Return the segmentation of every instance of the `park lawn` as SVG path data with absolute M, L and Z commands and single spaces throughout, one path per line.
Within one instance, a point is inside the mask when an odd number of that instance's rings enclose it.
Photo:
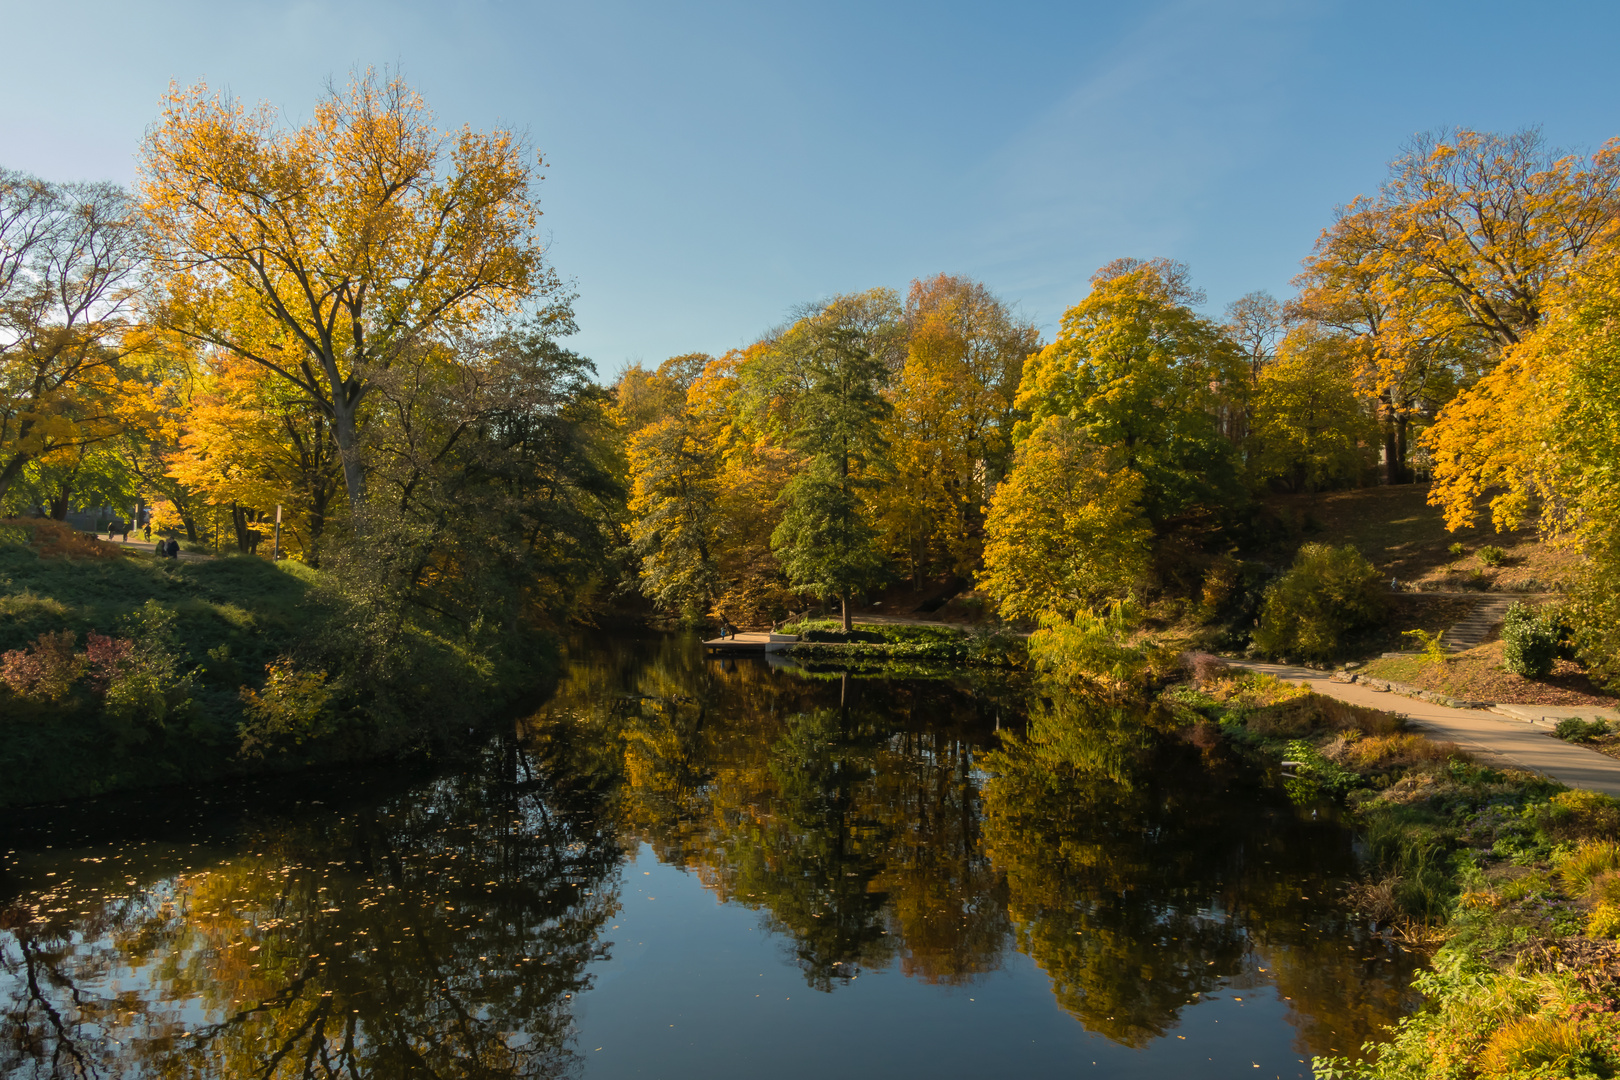
M 1568 584 L 1578 561 L 1574 552 L 1540 542 L 1533 528 L 1497 534 L 1487 520 L 1451 533 L 1446 530 L 1442 510 L 1427 503 L 1429 484 L 1411 484 L 1308 495 L 1277 496 L 1267 501 L 1268 507 L 1296 531 L 1298 540 L 1353 545 L 1383 572 L 1419 590 L 1488 589 L 1494 591 L 1547 591 Z M 1500 567 L 1485 566 L 1478 553 L 1485 545 L 1502 548 L 1505 557 Z M 1459 558 L 1448 551 L 1453 543 L 1461 543 L 1466 552 Z
M 1552 675 L 1533 681 L 1503 669 L 1503 644 L 1498 640 L 1447 657 L 1440 665 L 1421 656 L 1388 657 L 1372 661 L 1363 670 L 1366 676 L 1396 681 L 1445 694 L 1459 699 L 1500 703 L 1579 707 L 1620 707 L 1620 700 L 1594 684 L 1580 665 L 1568 660 L 1557 661 Z

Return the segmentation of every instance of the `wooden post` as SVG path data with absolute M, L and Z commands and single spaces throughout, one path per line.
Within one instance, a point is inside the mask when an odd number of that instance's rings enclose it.
M 282 507 L 279 503 L 277 506 L 275 519 L 272 561 L 279 561 L 279 542 L 282 519 Z

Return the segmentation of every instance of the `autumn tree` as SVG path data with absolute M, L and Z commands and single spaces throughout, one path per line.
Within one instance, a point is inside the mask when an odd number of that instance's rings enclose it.
M 1371 464 L 1379 433 L 1373 414 L 1374 403 L 1354 381 L 1355 363 L 1345 360 L 1344 351 L 1355 349 L 1355 343 L 1306 325 L 1285 338 L 1277 357 L 1261 369 L 1253 399 L 1250 468 L 1256 481 L 1275 483 L 1291 491 L 1316 491 L 1331 486 L 1354 483 Z
M 1265 365 L 1273 359 L 1277 345 L 1288 325 L 1290 312 L 1270 294 L 1262 289 L 1246 294 L 1229 304 L 1225 310 L 1225 320 L 1222 326 L 1228 337 L 1240 347 L 1248 359 L 1250 400 L 1245 403 L 1233 402 L 1223 410 L 1222 424 L 1229 438 L 1247 455 L 1247 442 L 1253 427 L 1253 390 L 1258 384 Z
M 317 104 L 311 123 L 290 128 L 268 104 L 250 111 L 199 86 L 172 93 L 142 152 L 140 191 L 151 230 L 151 286 L 155 314 L 166 327 L 204 345 L 260 365 L 301 392 L 328 416 L 340 459 L 351 513 L 359 517 L 366 486 L 365 402 L 377 380 L 407 352 L 476 327 L 557 288 L 534 232 L 538 212 L 532 195 L 538 164 L 508 132 L 440 132 L 422 99 L 398 79 L 381 82 L 368 71 Z
M 1093 443 L 1079 422 L 1063 416 L 1047 416 L 1019 445 L 1012 474 L 996 491 L 990 510 L 981 586 L 995 598 L 1003 618 L 1032 620 L 1050 612 L 1069 618 L 1108 599 L 1126 597 L 1147 570 L 1151 533 L 1140 504 L 1145 485 L 1141 475 L 1121 462 L 1119 455 Z
M 908 566 L 915 581 L 938 571 L 970 576 L 980 563 L 987 498 L 1009 469 L 1016 412 L 1014 404 L 1026 357 L 1039 348 L 1038 331 L 1020 320 L 980 282 L 944 275 L 913 282 L 905 305 L 906 357 L 891 395 L 895 409 L 888 427 L 892 474 L 879 501 L 879 522 L 888 551 Z
M 628 438 L 656 421 L 677 415 L 686 407 L 686 397 L 689 388 L 712 358 L 706 353 L 689 353 L 667 359 L 655 371 L 649 371 L 639 363 L 632 364 L 622 372 L 614 388 L 614 420 Z
M 1360 346 L 1358 381 L 1378 398 L 1384 427 L 1387 479 L 1393 483 L 1411 479 L 1406 461 L 1413 428 L 1426 426 L 1457 390 L 1489 371 L 1505 350 L 1532 334 L 1545 316 L 1547 288 L 1580 262 L 1611 227 L 1620 195 L 1620 150 L 1613 144 L 1589 159 L 1554 154 L 1536 129 L 1505 135 L 1456 130 L 1418 137 L 1395 163 L 1376 197 L 1360 197 L 1338 211 L 1334 225 L 1323 233 L 1299 280 L 1303 313 L 1356 339 Z
M 133 296 L 140 230 L 133 204 L 122 190 L 108 184 L 52 184 L 15 172 L 0 169 L 0 500 L 29 464 L 106 439 L 113 429 L 119 366 L 130 350 Z
M 303 394 L 259 365 L 222 352 L 203 364 L 201 386 L 187 406 L 178 444 L 167 458 L 165 474 L 204 496 L 215 505 L 229 508 L 238 548 L 249 551 L 249 516 L 283 507 L 283 548 L 318 566 L 318 545 L 342 499 L 342 474 L 328 416 Z
M 660 604 L 694 619 L 706 614 L 720 590 L 720 571 L 717 558 L 718 504 L 720 497 L 720 449 L 705 426 L 682 410 L 646 425 L 630 439 L 629 458 L 632 485 L 629 505 L 632 545 L 639 558 L 643 593 Z
M 1435 482 L 1430 499 L 1444 509 L 1449 528 L 1469 526 L 1485 513 L 1499 531 L 1537 524 L 1551 541 L 1575 548 L 1584 556 L 1583 584 L 1567 613 L 1576 623 L 1582 658 L 1608 685 L 1620 687 L 1620 610 L 1614 583 L 1620 568 L 1620 348 L 1620 255 L 1609 242 L 1555 292 L 1543 326 L 1506 351 L 1499 365 L 1450 404 L 1426 438 L 1435 459 Z
M 1196 314 L 1187 304 L 1200 298 L 1188 285 L 1185 265 L 1161 261 L 1120 260 L 1098 271 L 1090 296 L 1064 314 L 1058 339 L 1028 360 L 1015 404 L 1030 416 L 1023 431 L 1032 431 L 1049 417 L 1064 416 L 1075 420 L 1093 443 L 1116 452 L 1121 465 L 1141 475 L 1143 507 L 1150 518 L 1161 523 L 1194 507 L 1229 503 L 1238 497 L 1235 449 L 1219 428 L 1221 411 L 1246 396 L 1248 374 L 1243 354 L 1216 324 Z

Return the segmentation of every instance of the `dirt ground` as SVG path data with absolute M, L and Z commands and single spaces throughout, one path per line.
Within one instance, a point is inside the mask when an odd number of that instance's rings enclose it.
M 1503 644 L 1498 640 L 1452 655 L 1439 665 L 1419 656 L 1382 659 L 1370 662 L 1364 670 L 1369 676 L 1398 681 L 1466 700 L 1577 707 L 1601 707 L 1620 706 L 1620 700 L 1594 684 L 1578 664 L 1558 660 L 1554 670 L 1547 678 L 1533 681 L 1502 669 Z
M 1413 484 L 1310 495 L 1284 496 L 1268 500 L 1267 505 L 1286 522 L 1298 528 L 1301 538 L 1339 545 L 1351 542 L 1382 570 L 1406 584 L 1421 590 L 1551 591 L 1568 582 L 1577 560 L 1572 552 L 1541 543 L 1533 529 L 1496 534 L 1487 519 L 1453 533 L 1446 530 L 1442 510 L 1427 503 L 1429 484 Z M 1500 547 L 1505 555 L 1498 567 L 1487 566 L 1478 553 L 1486 546 Z M 1465 548 L 1462 556 L 1451 555 L 1450 546 L 1459 543 Z

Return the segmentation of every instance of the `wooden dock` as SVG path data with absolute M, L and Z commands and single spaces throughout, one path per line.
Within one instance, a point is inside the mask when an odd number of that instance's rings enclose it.
M 702 644 L 710 654 L 729 655 L 755 653 L 771 653 L 778 652 L 799 641 L 798 635 L 757 632 L 745 632 L 726 637 L 707 640 Z

